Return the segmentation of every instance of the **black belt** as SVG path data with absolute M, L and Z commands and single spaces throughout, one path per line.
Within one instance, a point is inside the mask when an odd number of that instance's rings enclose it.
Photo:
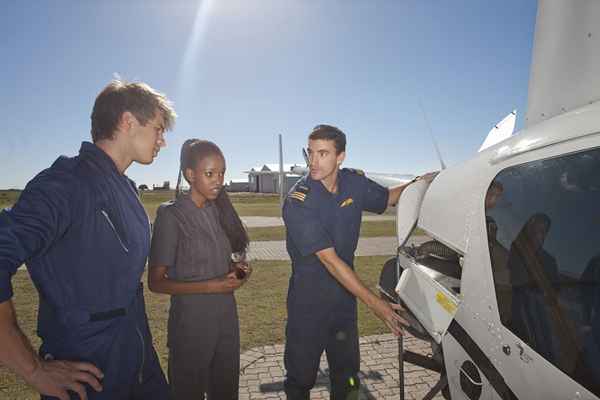
M 129 306 L 117 308 L 105 311 L 96 312 L 87 314 L 83 309 L 79 314 L 84 313 L 89 315 L 89 321 L 91 322 L 104 321 L 127 315 L 135 306 L 138 296 L 143 296 L 143 284 L 140 282 L 137 292 L 133 300 Z M 40 314 L 45 315 L 49 313 L 46 319 L 50 320 L 52 318 L 56 319 L 58 314 L 52 306 L 46 301 L 44 297 L 40 294 L 39 304 Z M 81 322 L 81 314 L 78 320 Z M 46 311 L 45 314 L 42 310 Z
M 94 322 L 112 319 L 118 317 L 124 316 L 127 314 L 127 310 L 124 308 L 117 308 L 112 310 L 106 311 L 98 312 L 90 314 L 90 321 Z

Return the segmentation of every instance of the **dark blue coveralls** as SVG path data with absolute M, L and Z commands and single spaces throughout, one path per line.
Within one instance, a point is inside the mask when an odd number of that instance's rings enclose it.
M 338 176 L 338 194 L 329 193 L 320 181 L 312 180 L 309 175 L 300 179 L 287 196 L 283 209 L 283 216 L 287 232 L 287 249 L 292 261 L 292 269 L 287 300 L 288 318 L 286 330 L 285 365 L 287 372 L 284 388 L 289 399 L 309 399 L 309 392 L 315 383 L 321 354 L 325 350 L 328 359 L 332 399 L 344 399 L 358 387 L 358 375 L 360 361 L 358 340 L 356 299 L 328 271 L 314 253 L 332 246 L 343 261 L 353 268 L 354 253 L 357 247 L 363 210 L 380 213 L 386 210 L 389 192 L 386 188 L 366 178 L 361 171 L 341 169 Z
M 90 362 L 104 372 L 103 391 L 98 393 L 87 385 L 88 399 L 168 399 L 168 387 L 154 350 L 148 325 L 140 280 L 144 269 L 150 246 L 150 230 L 148 218 L 140 201 L 133 181 L 119 173 L 112 159 L 97 146 L 84 142 L 77 157 L 61 157 L 30 181 L 13 208 L 0 213 L 0 303 L 12 298 L 11 277 L 24 261 L 39 294 L 38 334 L 42 340 L 40 354 L 43 358 Z M 72 392 L 71 398 L 79 398 Z

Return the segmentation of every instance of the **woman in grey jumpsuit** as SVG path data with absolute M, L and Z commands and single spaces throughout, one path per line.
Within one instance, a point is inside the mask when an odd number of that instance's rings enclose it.
M 149 265 L 148 283 L 150 291 L 171 294 L 171 302 L 168 325 L 168 340 L 169 354 L 168 373 L 173 399 L 181 400 L 206 398 L 224 400 L 238 398 L 240 344 L 238 319 L 234 292 L 247 280 L 251 270 L 246 263 L 232 264 L 232 252 L 243 253 L 248 245 L 247 232 L 223 188 L 225 161 L 220 149 L 212 142 L 190 139 L 182 146 L 180 174 L 178 181 L 178 189 L 182 174 L 191 187 L 189 193 L 178 195 L 176 200 L 163 204 L 159 207 L 155 221 Z

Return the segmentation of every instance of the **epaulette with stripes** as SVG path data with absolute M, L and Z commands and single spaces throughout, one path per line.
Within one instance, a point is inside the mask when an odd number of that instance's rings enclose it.
M 358 175 L 364 176 L 365 174 L 363 170 L 351 168 L 347 168 L 347 170 Z
M 298 184 L 294 189 L 288 196 L 289 198 L 297 200 L 303 202 L 305 201 L 306 197 L 310 190 L 309 187 L 302 184 Z

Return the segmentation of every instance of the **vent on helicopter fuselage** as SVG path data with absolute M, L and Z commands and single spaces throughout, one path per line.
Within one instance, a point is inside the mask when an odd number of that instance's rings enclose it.
M 440 242 L 435 240 L 431 240 L 424 243 L 417 247 L 415 257 L 419 259 L 430 257 L 445 261 L 458 261 L 459 256 L 455 251 Z

